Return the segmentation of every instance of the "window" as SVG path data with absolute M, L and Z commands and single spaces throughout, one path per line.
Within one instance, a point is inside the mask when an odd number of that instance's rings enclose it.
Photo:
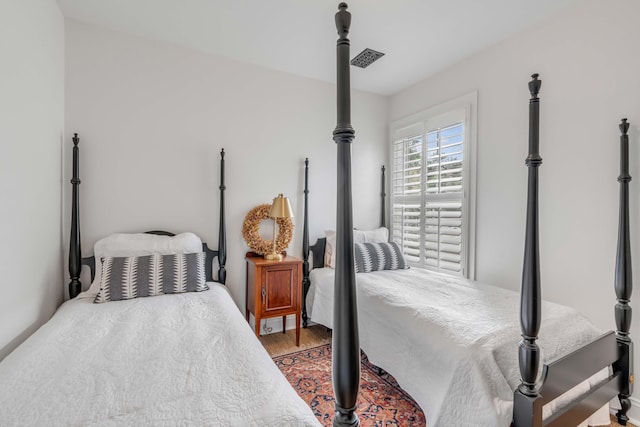
M 392 124 L 391 217 L 391 238 L 400 245 L 408 262 L 414 265 L 452 274 L 473 277 L 473 249 L 474 199 L 475 135 L 474 120 L 477 95 L 474 93 Z

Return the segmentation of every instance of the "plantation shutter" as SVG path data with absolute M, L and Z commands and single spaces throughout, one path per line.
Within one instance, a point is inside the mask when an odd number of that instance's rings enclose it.
M 401 247 L 408 262 L 419 266 L 459 275 L 464 275 L 464 229 L 465 225 L 464 210 L 464 121 L 465 117 L 463 111 L 443 115 L 394 131 L 392 146 L 392 213 L 391 236 Z
M 420 123 L 400 130 L 395 133 L 397 138 L 393 144 L 393 165 L 391 189 L 394 200 L 392 207 L 392 215 L 391 238 L 400 245 L 404 255 L 409 263 L 420 264 L 422 260 L 423 244 L 422 232 L 423 228 L 422 211 L 423 157 L 423 127 Z
M 392 240 L 398 243 L 402 249 L 406 259 L 410 263 L 420 263 L 421 259 L 421 243 L 422 239 L 421 232 L 421 222 L 422 210 L 419 203 L 395 203 L 392 208 Z

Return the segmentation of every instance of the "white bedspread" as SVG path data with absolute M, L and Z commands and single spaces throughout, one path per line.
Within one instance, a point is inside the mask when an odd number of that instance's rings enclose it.
M 94 305 L 91 299 L 77 299 L 64 303 L 52 318 L 0 364 L 0 426 L 88 426 L 315 426 L 319 424 L 309 407 L 297 395 L 256 338 L 224 287 L 210 282 L 211 291 L 168 295 Z
M 519 313 L 520 295 L 515 292 L 417 268 L 357 274 L 360 344 L 372 363 L 390 372 L 424 410 L 429 427 L 449 426 L 509 426 L 512 414 L 513 391 L 519 385 L 518 346 L 520 339 Z M 545 362 L 566 354 L 601 334 L 586 318 L 570 308 L 545 301 L 542 308 L 543 318 L 538 342 Z M 333 323 L 333 269 L 324 268 L 311 271 L 311 321 L 330 327 Z M 608 425 L 610 421 L 605 407 L 589 420 L 591 425 Z M 544 407 L 547 415 L 563 402 L 557 399 Z M 579 387 L 583 393 L 590 385 L 586 382 Z M 607 375 L 605 371 L 591 381 L 596 381 Z

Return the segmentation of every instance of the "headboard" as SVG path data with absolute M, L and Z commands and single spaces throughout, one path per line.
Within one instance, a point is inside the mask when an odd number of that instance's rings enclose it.
M 303 245 L 303 288 L 302 311 L 303 327 L 308 327 L 308 317 L 306 303 L 306 299 L 310 285 L 309 275 L 311 270 L 317 268 L 322 268 L 324 265 L 324 257 L 326 246 L 326 237 L 318 238 L 314 245 L 309 245 L 308 214 L 309 210 L 308 193 L 309 195 L 308 182 L 309 159 L 305 158 L 304 205 Z M 385 198 L 386 198 L 385 186 L 386 182 L 385 177 L 385 167 L 384 164 L 381 168 L 380 214 L 380 227 L 386 226 L 386 218 L 385 214 L 386 210 Z M 310 269 L 309 262 L 309 255 L 310 251 L 312 255 L 312 264 Z
M 213 269 L 212 267 L 214 258 L 219 256 L 220 250 L 213 250 L 208 247 L 207 243 L 203 242 L 202 247 L 203 252 L 205 252 L 205 276 L 206 280 L 211 282 L 216 281 L 213 277 Z M 91 278 L 91 282 L 94 282 L 96 265 L 95 260 L 95 256 L 82 257 L 82 265 L 89 267 Z M 152 234 L 172 237 L 176 234 L 171 232 L 162 230 L 153 230 L 144 232 L 146 234 Z M 221 278 L 220 272 L 217 277 Z M 223 280 L 218 282 L 224 284 Z
M 85 265 L 89 267 L 92 281 L 94 280 L 96 267 L 95 262 L 95 256 L 81 258 L 81 235 L 79 225 L 79 186 L 81 182 L 79 178 L 79 138 L 76 132 L 73 138 L 73 173 L 71 181 L 72 187 L 72 199 L 69 262 L 69 271 L 71 280 L 69 284 L 69 298 L 75 298 L 80 292 L 82 288 L 80 277 L 82 266 Z M 222 148 L 220 162 L 220 198 L 219 211 L 220 215 L 219 226 L 218 250 L 211 250 L 207 244 L 203 242 L 203 252 L 205 252 L 205 277 L 207 281 L 214 281 L 213 274 L 213 258 L 218 257 L 218 282 L 222 284 L 226 283 L 226 231 L 224 193 L 226 189 L 224 181 L 225 169 L 225 152 Z M 158 235 L 175 236 L 171 232 L 159 230 L 145 232 Z

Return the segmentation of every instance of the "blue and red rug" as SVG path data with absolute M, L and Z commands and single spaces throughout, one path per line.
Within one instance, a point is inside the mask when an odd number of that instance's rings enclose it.
M 368 426 L 426 426 L 425 416 L 415 401 L 401 388 L 390 374 L 369 363 L 365 354 L 361 352 L 361 380 L 357 414 L 363 427 Z M 297 392 L 309 405 L 323 425 L 330 426 L 334 415 L 334 401 L 331 377 L 332 373 L 331 364 L 331 344 L 274 357 L 274 361 Z

